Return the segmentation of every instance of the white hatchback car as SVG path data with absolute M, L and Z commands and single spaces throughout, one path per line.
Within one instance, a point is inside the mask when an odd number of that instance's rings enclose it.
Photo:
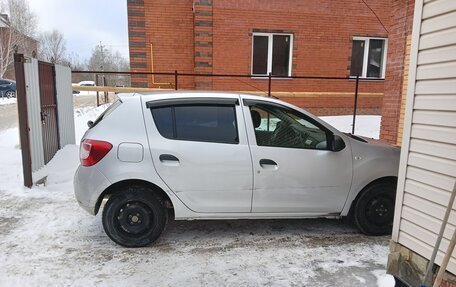
M 109 198 L 104 206 L 102 222 L 107 235 L 118 244 L 129 247 L 145 246 L 156 240 L 165 228 L 169 214 L 174 214 L 175 220 L 209 219 L 315 218 L 320 217 L 331 218 L 352 217 L 358 229 L 367 234 L 378 235 L 390 232 L 393 218 L 399 155 L 399 149 L 375 141 L 340 132 L 322 120 L 297 107 L 276 99 L 244 94 L 197 92 L 167 92 L 123 97 L 112 105 L 93 122 L 88 123 L 90 128 L 83 137 L 80 148 L 80 165 L 75 175 L 74 184 L 76 197 L 80 205 L 91 214 L 96 215 L 104 198 Z

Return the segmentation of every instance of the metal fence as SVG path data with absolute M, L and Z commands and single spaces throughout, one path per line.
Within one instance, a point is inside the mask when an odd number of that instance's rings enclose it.
M 132 77 L 137 76 L 152 76 L 152 80 L 156 76 L 162 76 L 167 77 L 168 81 L 160 84 L 167 86 L 172 89 L 177 90 L 181 89 L 180 84 L 182 80 L 189 77 L 202 78 L 221 78 L 236 79 L 257 91 L 264 93 L 269 97 L 274 96 L 274 92 L 273 92 L 276 79 L 282 80 L 293 79 L 323 81 L 322 85 L 331 81 L 349 81 L 354 83 L 351 86 L 352 92 L 348 92 L 353 95 L 352 116 L 353 114 L 352 133 L 355 131 L 356 117 L 358 110 L 358 104 L 360 93 L 360 83 L 365 82 L 378 82 L 384 80 L 371 78 L 367 79 L 363 79 L 358 76 L 354 77 L 300 76 L 301 75 L 285 76 L 275 76 L 270 73 L 269 75 L 257 75 L 253 76 L 250 74 L 225 74 L 203 73 L 187 73 L 175 71 L 173 72 L 128 72 L 106 71 L 72 71 L 73 74 L 78 74 L 95 75 L 97 80 L 100 75 L 128 75 Z M 251 78 L 267 80 L 267 85 L 266 89 L 261 89 L 240 79 L 253 79 Z M 115 91 L 121 92 L 122 91 L 128 92 L 135 91 L 143 91 L 148 90 L 143 88 L 128 88 L 124 89 L 120 88 L 116 88 Z M 283 95 L 284 93 L 276 92 L 277 95 Z M 99 101 L 98 96 L 97 98 L 97 104 Z
M 19 119 L 19 127 L 24 179 L 24 185 L 30 187 L 44 175 L 39 172 L 52 158 L 58 150 L 68 144 L 75 144 L 73 102 L 71 87 L 71 70 L 67 67 L 39 61 L 33 58 L 27 58 L 20 54 L 14 54 L 17 89 L 17 103 Z

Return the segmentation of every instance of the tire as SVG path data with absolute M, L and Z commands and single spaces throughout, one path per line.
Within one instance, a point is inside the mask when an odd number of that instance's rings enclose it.
M 390 182 L 384 181 L 382 182 L 374 183 L 363 190 L 355 205 L 354 216 L 354 222 L 358 229 L 363 233 L 367 235 L 384 235 L 391 234 L 394 215 L 395 202 L 396 182 Z
M 130 186 L 122 189 L 111 195 L 103 210 L 102 221 L 104 229 L 109 238 L 119 245 L 126 247 L 142 247 L 150 244 L 157 240 L 166 227 L 168 219 L 168 215 L 164 201 L 153 192 L 150 188 L 139 186 Z
M 5 92 L 6 99 L 7 98 L 15 98 L 16 96 L 16 95 L 15 91 L 11 90 L 9 90 Z

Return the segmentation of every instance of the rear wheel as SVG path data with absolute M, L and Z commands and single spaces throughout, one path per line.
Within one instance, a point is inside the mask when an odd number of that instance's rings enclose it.
M 354 216 L 354 222 L 360 231 L 368 235 L 384 235 L 391 234 L 394 215 L 396 183 L 394 182 L 387 182 L 385 181 L 372 184 L 363 190 L 355 205 Z
M 142 247 L 150 244 L 158 238 L 166 227 L 168 215 L 165 204 L 161 198 L 155 195 L 151 189 L 139 186 L 132 186 L 118 191 L 110 197 L 104 208 L 102 219 L 105 232 L 113 241 L 120 245 L 127 247 Z

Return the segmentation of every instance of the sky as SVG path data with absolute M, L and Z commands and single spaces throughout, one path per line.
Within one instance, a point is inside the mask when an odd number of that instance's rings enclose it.
M 128 59 L 128 39 L 127 0 L 28 0 L 30 8 L 37 16 L 38 20 L 38 31 L 41 32 L 56 29 L 63 33 L 66 40 L 67 48 L 67 52 L 78 54 L 79 60 L 84 61 L 90 57 L 92 49 L 101 42 L 107 48 L 111 48 L 113 51 L 118 50 L 122 55 Z

